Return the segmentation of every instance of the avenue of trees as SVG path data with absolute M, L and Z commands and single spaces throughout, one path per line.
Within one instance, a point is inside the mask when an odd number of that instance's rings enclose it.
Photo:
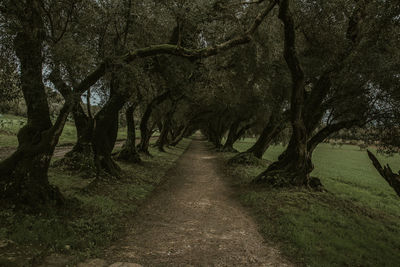
M 18 133 L 18 148 L 11 156 L 0 162 L 0 198 L 8 204 L 37 207 L 52 204 L 63 204 L 64 198 L 57 188 L 49 184 L 47 173 L 54 151 L 67 120 L 73 121 L 77 131 L 77 140 L 72 150 L 56 163 L 80 172 L 92 172 L 99 180 L 119 176 L 121 171 L 116 159 L 140 164 L 142 156 L 151 156 L 148 149 L 153 132 L 159 132 L 155 145 L 162 152 L 166 146 L 175 146 L 199 129 L 219 151 L 235 152 L 234 143 L 247 134 L 256 136 L 257 140 L 252 147 L 232 158 L 230 163 L 249 163 L 261 158 L 271 144 L 284 143 L 286 148 L 276 161 L 254 179 L 254 183 L 278 186 L 299 186 L 322 190 L 321 181 L 309 175 L 313 170 L 312 154 L 318 145 L 343 130 L 364 128 L 384 153 L 398 153 L 400 131 L 400 72 L 400 2 L 393 0 L 344 0 L 322 1 L 257 0 L 253 1 L 199 0 L 195 1 L 179 0 L 146 1 L 128 0 L 63 0 L 1 0 L 0 5 L 0 107 L 23 98 L 26 108 L 27 123 Z M 369 152 L 373 165 L 400 195 L 400 177 L 388 167 L 382 167 L 373 153 Z M 121 151 L 113 155 L 121 116 L 126 125 L 127 137 Z M 140 143 L 136 144 L 135 128 L 140 130 Z

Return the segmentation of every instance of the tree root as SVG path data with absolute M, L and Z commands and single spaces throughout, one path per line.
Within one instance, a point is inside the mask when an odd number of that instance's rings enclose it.
M 58 160 L 53 163 L 53 166 L 69 171 L 76 173 L 80 173 L 82 177 L 87 178 L 92 177 L 96 175 L 96 167 L 94 161 L 94 155 L 91 153 L 82 153 L 76 152 L 70 151 L 72 152 L 67 153 L 63 158 Z
M 308 188 L 312 190 L 321 192 L 326 191 L 323 186 L 319 178 L 315 177 L 309 177 L 308 179 L 302 178 L 300 174 L 296 172 L 290 172 L 286 170 L 267 170 L 256 177 L 252 182 L 254 184 L 261 184 L 269 186 L 276 188 L 280 188 L 301 187 Z
M 123 149 L 115 155 L 115 159 L 118 160 L 127 162 L 132 163 L 138 164 L 142 162 L 139 153 L 135 152 L 133 152 L 127 149 Z
M 260 159 L 254 156 L 254 155 L 255 154 L 243 152 L 245 153 L 241 153 L 231 158 L 228 162 L 229 165 L 235 165 L 233 164 L 244 165 L 255 165 L 253 166 L 265 165 L 265 162 L 264 162 Z

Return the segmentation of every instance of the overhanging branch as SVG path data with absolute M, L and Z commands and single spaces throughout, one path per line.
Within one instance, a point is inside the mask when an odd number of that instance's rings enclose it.
M 122 62 L 129 63 L 139 58 L 141 58 L 164 54 L 174 55 L 191 59 L 196 59 L 209 57 L 230 49 L 239 45 L 245 44 L 251 41 L 252 36 L 265 18 L 277 4 L 277 0 L 271 0 L 266 8 L 263 9 L 258 15 L 249 29 L 239 36 L 217 45 L 199 49 L 192 49 L 180 47 L 179 45 L 167 44 L 152 45 L 148 47 L 136 49 L 124 55 L 120 58 Z M 97 82 L 106 72 L 107 67 L 112 65 L 107 60 L 103 62 L 75 88 L 75 92 L 82 93 Z

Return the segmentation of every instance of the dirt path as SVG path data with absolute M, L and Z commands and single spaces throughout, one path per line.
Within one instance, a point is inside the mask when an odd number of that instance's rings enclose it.
M 202 141 L 197 138 L 191 144 L 189 148 L 179 160 L 176 166 L 168 172 L 169 179 L 159 190 L 142 208 L 126 237 L 108 250 L 106 256 L 108 264 L 112 263 L 116 266 L 138 266 L 115 264 L 116 262 L 137 263 L 146 266 L 292 266 L 280 256 L 278 251 L 265 243 L 259 233 L 253 220 L 233 198 L 231 188 L 225 184 L 221 175 L 216 155 L 210 151 L 206 142 Z

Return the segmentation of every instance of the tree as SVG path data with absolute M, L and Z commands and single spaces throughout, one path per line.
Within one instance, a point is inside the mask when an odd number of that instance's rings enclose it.
M 371 82 L 368 71 L 365 67 L 368 60 L 368 52 L 365 45 L 373 43 L 377 36 L 368 31 L 370 25 L 374 23 L 374 16 L 366 16 L 367 12 L 380 7 L 373 3 L 361 2 L 352 7 L 349 18 L 341 16 L 339 9 L 340 1 L 329 4 L 317 1 L 303 9 L 294 9 L 299 13 L 297 18 L 302 17 L 302 11 L 313 9 L 330 12 L 330 16 L 316 16 L 322 29 L 315 27 L 316 23 L 307 19 L 307 23 L 313 23 L 311 30 L 305 26 L 300 32 L 304 35 L 304 41 L 300 42 L 302 54 L 298 55 L 299 45 L 296 45 L 297 38 L 294 17 L 292 12 L 289 8 L 289 1 L 281 1 L 280 6 L 279 17 L 284 25 L 284 54 L 292 79 L 290 118 L 292 129 L 292 135 L 288 146 L 276 162 L 270 165 L 266 171 L 261 174 L 255 179 L 256 184 L 265 182 L 278 186 L 292 185 L 299 186 L 308 186 L 318 188 L 321 184 L 318 179 L 311 179 L 310 174 L 313 169 L 311 157 L 313 152 L 317 145 L 330 135 L 342 129 L 365 124 L 373 109 L 373 89 L 369 86 Z M 321 58 L 331 58 L 330 64 L 322 63 Z M 331 38 L 335 38 L 335 45 L 331 46 Z M 296 3 L 300 6 L 304 3 Z M 302 65 L 301 61 L 307 63 Z M 351 100 L 352 105 L 348 106 Z M 320 60 L 315 56 L 319 56 Z
M 46 93 L 42 75 L 43 56 L 42 51 L 46 33 L 43 18 L 43 12 L 38 1 L 28 1 L 24 3 L 9 3 L 6 15 L 13 19 L 13 23 L 19 28 L 14 40 L 14 47 L 16 55 L 20 61 L 21 75 L 20 73 L 21 87 L 27 107 L 28 122 L 18 133 L 19 145 L 16 152 L 0 163 L 0 178 L 2 190 L 2 197 L 11 200 L 17 204 L 30 206 L 33 202 L 37 206 L 54 202 L 59 204 L 63 202 L 63 198 L 58 190 L 49 184 L 47 176 L 47 170 L 49 166 L 51 157 L 69 113 L 74 103 L 72 95 L 65 99 L 65 103 L 55 123 L 51 123 Z

